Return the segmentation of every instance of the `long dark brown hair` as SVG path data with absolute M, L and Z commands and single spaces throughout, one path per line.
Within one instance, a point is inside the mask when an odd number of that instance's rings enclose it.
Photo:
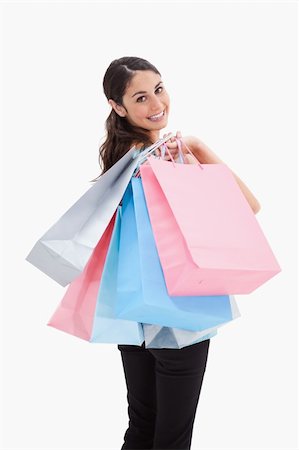
M 126 117 L 120 116 L 112 109 L 106 121 L 105 126 L 107 133 L 105 142 L 100 146 L 99 151 L 98 161 L 102 171 L 100 175 L 90 182 L 97 181 L 99 177 L 115 164 L 134 144 L 142 144 L 145 146 L 152 145 L 152 141 L 144 128 L 134 126 L 127 121 Z M 103 80 L 103 89 L 107 100 L 112 99 L 119 105 L 124 106 L 122 100 L 127 87 L 135 73 L 136 70 L 151 70 L 157 74 L 161 75 L 157 68 L 145 59 L 137 57 L 122 57 L 111 62 L 105 73 Z

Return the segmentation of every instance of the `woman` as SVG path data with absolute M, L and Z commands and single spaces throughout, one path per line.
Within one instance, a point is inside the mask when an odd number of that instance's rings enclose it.
M 140 346 L 119 344 L 127 388 L 129 426 L 125 433 L 122 449 L 190 449 L 194 421 L 207 361 L 210 339 L 206 339 L 179 349 L 169 348 L 145 348 L 145 343 Z M 100 148 L 99 160 L 103 174 L 115 163 L 134 145 L 138 148 L 151 145 L 160 138 L 160 130 L 166 127 L 170 108 L 170 99 L 159 72 L 150 62 L 138 57 L 125 57 L 112 61 L 105 73 L 103 81 L 104 93 L 112 109 L 106 121 L 107 138 Z M 199 138 L 192 136 L 182 137 L 178 131 L 175 135 L 184 141 L 201 163 L 224 163 Z M 255 214 L 260 208 L 258 201 L 243 182 L 233 174 Z M 179 155 L 176 141 L 172 137 L 166 144 L 174 159 Z M 184 151 L 184 145 L 182 149 L 190 163 L 195 161 Z M 165 159 L 169 160 L 170 156 L 166 154 Z M 160 149 L 155 154 L 160 156 Z

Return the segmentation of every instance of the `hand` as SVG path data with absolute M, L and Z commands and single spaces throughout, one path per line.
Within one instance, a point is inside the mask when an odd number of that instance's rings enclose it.
M 181 131 L 177 131 L 176 138 L 180 138 L 183 142 L 181 148 L 184 157 L 185 163 L 192 163 L 192 164 L 196 163 L 196 158 L 192 157 L 184 144 L 185 143 L 189 148 L 194 155 L 199 141 L 197 137 L 191 136 L 182 137 Z M 175 161 L 179 155 L 179 149 L 176 141 L 174 137 L 172 137 L 166 143 L 167 147 L 173 158 Z M 165 152 L 164 160 L 170 161 L 171 159 L 168 153 L 169 152 Z M 156 156 L 161 156 L 162 146 L 156 150 Z M 163 135 L 163 138 L 167 136 L 168 133 Z
M 175 161 L 177 157 L 179 153 L 178 154 L 179 149 L 176 141 L 174 137 L 172 137 L 165 143 L 169 151 L 170 152 L 165 151 L 165 155 L 163 159 L 168 161 L 172 161 L 169 155 L 169 152 Z M 162 146 L 160 146 L 155 152 L 156 156 L 161 156 L 162 154 Z M 177 139 L 182 137 L 180 131 L 177 131 L 176 135 Z M 170 133 L 165 133 L 162 138 L 164 138 Z

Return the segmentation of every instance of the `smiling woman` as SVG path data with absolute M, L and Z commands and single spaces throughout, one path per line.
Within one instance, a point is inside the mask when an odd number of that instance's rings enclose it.
M 199 336 L 198 332 L 161 327 L 147 323 L 142 325 L 145 339 L 141 345 L 124 345 L 120 341 L 118 345 L 121 355 L 128 392 L 127 396 L 128 402 L 129 426 L 125 433 L 122 449 L 140 449 L 144 448 L 161 449 L 189 449 L 191 444 L 192 430 L 207 360 L 210 339 L 216 332 Z M 124 57 L 112 62 L 106 71 L 103 81 L 104 94 L 112 108 L 106 122 L 107 138 L 100 148 L 99 155 L 99 162 L 104 164 L 102 174 L 110 168 L 134 145 L 138 148 L 150 145 L 159 139 L 160 130 L 166 127 L 170 108 L 170 99 L 159 72 L 152 64 L 142 58 L 132 57 Z M 174 141 L 168 144 L 174 156 L 178 149 L 173 147 Z M 152 343 L 154 331 L 156 337 Z
M 125 117 L 130 124 L 134 127 L 139 127 L 145 129 L 153 142 L 159 138 L 159 131 L 166 126 L 167 122 L 169 106 L 169 97 L 167 92 L 163 85 L 160 74 L 156 73 L 151 70 L 136 70 L 134 75 L 127 85 L 127 88 L 122 100 L 122 104 L 118 105 L 113 99 L 109 99 L 109 102 L 116 113 L 121 117 Z M 149 128 L 149 121 L 153 123 L 158 123 L 157 127 L 154 126 Z
M 159 72 L 156 67 L 146 60 L 138 57 L 124 57 L 111 62 L 103 78 L 103 89 L 108 102 L 112 108 L 106 122 L 107 137 L 104 143 L 99 148 L 99 163 L 104 173 L 128 151 L 135 142 L 139 147 L 152 145 L 159 137 L 159 131 L 167 126 L 170 103 L 170 99 Z
M 213 328 L 208 328 L 209 334 L 189 330 L 154 325 L 150 323 L 141 323 L 144 341 L 141 345 L 126 345 L 119 341 L 118 348 L 120 350 L 127 387 L 129 426 L 125 433 L 122 449 L 190 449 L 194 419 L 204 377 L 211 337 L 218 332 Z M 149 62 L 141 58 L 133 57 L 124 57 L 111 62 L 104 76 L 103 83 L 104 92 L 111 109 L 109 116 L 106 121 L 107 136 L 99 151 L 99 162 L 104 164 L 102 174 L 108 170 L 128 152 L 133 145 L 140 149 L 157 141 L 161 130 L 167 126 L 170 108 L 170 99 L 159 71 Z M 195 136 L 183 136 L 177 131 L 176 138 L 168 139 L 166 146 L 169 153 L 164 159 L 174 158 L 178 156 L 178 139 L 182 140 L 186 147 L 190 147 L 194 159 L 206 164 L 223 163 L 217 155 Z M 130 261 L 130 257 L 134 252 L 137 232 L 123 251 L 125 266 L 129 268 L 130 277 L 139 284 L 143 283 L 138 275 L 139 253 Z M 126 212 L 130 211 L 130 203 L 126 197 L 122 205 L 121 239 L 123 243 L 134 227 L 135 219 L 142 216 L 141 210 L 137 208 L 137 201 L 131 205 L 131 210 L 139 211 L 134 220 L 125 222 Z M 249 189 L 237 176 L 233 174 L 252 209 L 256 212 L 259 208 L 259 204 Z M 156 249 L 151 254 L 148 242 L 145 253 L 148 262 L 153 260 Z M 149 284 L 158 286 L 159 295 L 163 290 L 163 283 L 159 285 L 153 275 Z M 142 229 L 146 224 L 147 213 L 142 220 Z M 160 156 L 160 150 L 156 149 L 156 156 Z M 165 225 L 159 221 L 159 227 Z M 160 203 L 156 200 L 155 207 Z

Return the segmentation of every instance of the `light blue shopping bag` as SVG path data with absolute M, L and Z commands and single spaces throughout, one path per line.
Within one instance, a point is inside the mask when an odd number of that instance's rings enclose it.
M 234 319 L 239 314 L 231 309 L 231 296 L 226 295 L 218 296 L 196 296 L 172 297 L 168 295 L 153 235 L 142 186 L 141 178 L 133 177 L 124 194 L 122 208 L 122 222 L 120 236 L 118 273 L 117 282 L 117 297 L 115 305 L 115 315 L 119 318 L 140 322 L 197 331 L 203 331 L 220 326 Z
M 115 318 L 113 311 L 116 298 L 116 284 L 118 263 L 119 243 L 121 220 L 121 206 L 118 206 L 115 223 L 104 266 L 98 293 L 93 324 L 93 328 L 90 342 L 111 343 L 134 345 L 141 345 L 144 340 L 143 330 L 140 323 L 123 319 Z

